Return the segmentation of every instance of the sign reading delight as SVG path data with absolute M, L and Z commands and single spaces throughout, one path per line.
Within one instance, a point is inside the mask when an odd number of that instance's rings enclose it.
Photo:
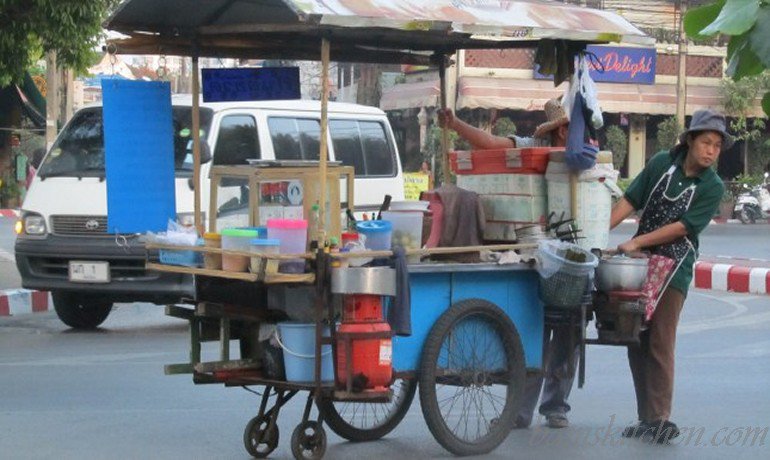
M 593 45 L 588 45 L 587 51 L 596 55 L 597 61 L 589 57 L 588 62 L 591 78 L 596 82 L 630 83 L 651 85 L 655 83 L 656 61 L 656 50 L 652 48 L 637 48 Z M 551 75 L 539 74 L 537 65 L 534 72 L 534 79 L 553 79 Z

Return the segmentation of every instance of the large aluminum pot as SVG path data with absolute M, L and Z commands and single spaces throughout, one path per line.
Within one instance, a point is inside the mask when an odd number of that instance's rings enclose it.
M 648 268 L 648 258 L 628 257 L 624 255 L 615 255 L 615 256 L 600 259 L 595 275 L 596 288 L 600 291 L 608 292 L 611 291 L 640 291 L 646 279 Z

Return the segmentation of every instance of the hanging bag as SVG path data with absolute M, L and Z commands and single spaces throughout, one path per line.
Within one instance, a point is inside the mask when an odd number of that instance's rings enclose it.
M 571 171 L 582 171 L 592 168 L 596 163 L 596 159 L 599 149 L 596 133 L 596 124 L 603 125 L 603 121 L 600 110 L 596 112 L 591 107 L 599 107 L 596 98 L 596 88 L 588 72 L 586 57 L 581 54 L 576 77 L 578 87 L 574 94 L 570 110 L 570 122 L 565 152 L 565 162 Z M 587 99 L 586 94 L 591 94 L 592 102 Z

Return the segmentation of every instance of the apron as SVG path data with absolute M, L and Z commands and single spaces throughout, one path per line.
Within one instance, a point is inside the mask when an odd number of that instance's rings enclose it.
M 652 255 L 649 262 L 647 279 L 643 288 L 646 300 L 646 309 L 645 320 L 650 320 L 664 291 L 690 251 L 696 252 L 694 246 L 687 237 L 683 236 L 671 242 L 650 248 Z M 695 184 L 689 187 L 676 196 L 670 198 L 666 193 L 677 165 L 672 165 L 656 184 L 643 209 L 636 236 L 649 233 L 669 224 L 679 221 L 688 209 L 694 196 Z

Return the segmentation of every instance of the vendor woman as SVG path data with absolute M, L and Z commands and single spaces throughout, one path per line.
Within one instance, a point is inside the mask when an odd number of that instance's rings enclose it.
M 679 434 L 679 430 L 670 420 L 674 379 L 674 354 L 677 324 L 693 274 L 693 266 L 697 256 L 698 236 L 707 225 L 716 212 L 725 188 L 714 169 L 721 152 L 730 148 L 734 141 L 726 131 L 725 116 L 710 109 L 695 111 L 688 129 L 680 135 L 679 142 L 673 149 L 656 154 L 634 180 L 611 212 L 611 228 L 615 227 L 633 212 L 641 210 L 639 226 L 634 237 L 618 246 L 619 252 L 630 253 L 642 250 L 651 252 L 651 263 L 657 276 L 649 276 L 645 285 L 647 300 L 647 329 L 641 333 L 640 345 L 628 347 L 628 356 L 635 389 L 639 423 L 625 428 L 623 435 L 627 437 L 640 437 L 664 444 Z

